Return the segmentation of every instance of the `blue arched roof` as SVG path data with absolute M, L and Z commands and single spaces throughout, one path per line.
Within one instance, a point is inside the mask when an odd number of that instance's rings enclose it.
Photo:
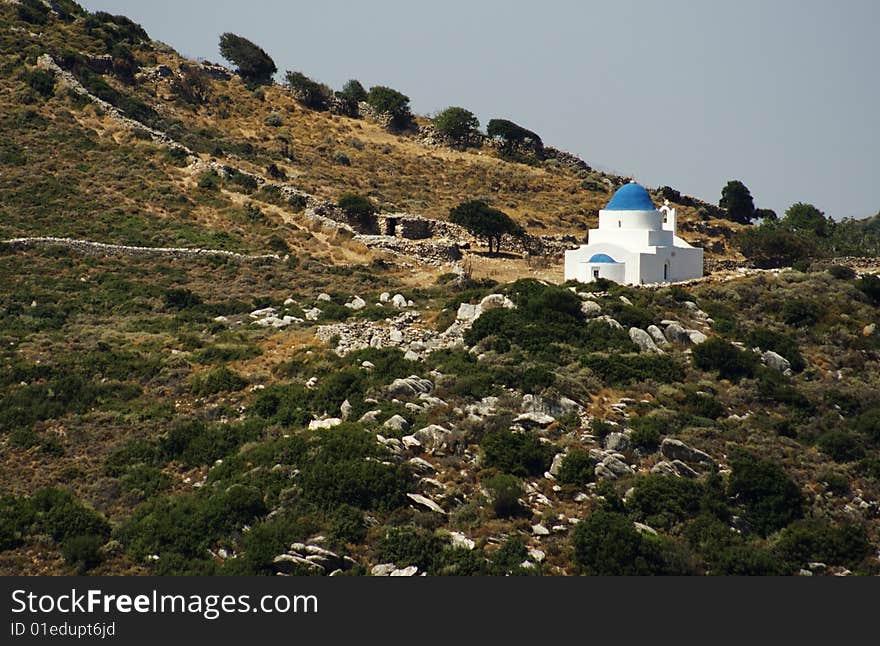
M 656 208 L 651 199 L 646 189 L 642 186 L 634 182 L 630 182 L 617 190 L 605 208 L 607 210 L 648 211 L 652 211 Z
M 602 253 L 598 253 L 593 255 L 588 262 L 593 263 L 614 263 L 616 262 L 613 258 L 606 254 Z

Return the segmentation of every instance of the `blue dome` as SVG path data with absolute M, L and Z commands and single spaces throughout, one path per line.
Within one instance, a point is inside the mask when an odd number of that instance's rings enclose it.
M 619 211 L 652 211 L 656 209 L 646 189 L 642 186 L 634 182 L 630 182 L 617 190 L 605 208 L 606 210 Z
M 617 263 L 614 259 L 608 255 L 603 253 L 599 253 L 594 255 L 590 258 L 588 262 L 593 263 Z

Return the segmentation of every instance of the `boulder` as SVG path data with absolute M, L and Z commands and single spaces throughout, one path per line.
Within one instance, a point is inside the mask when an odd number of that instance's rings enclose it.
M 319 308 L 315 307 L 304 311 L 305 319 L 311 321 L 316 321 L 320 316 L 322 312 Z
M 467 303 L 461 303 L 458 309 L 456 317 L 458 321 L 473 322 L 481 315 L 482 311 L 480 305 L 478 305 Z
M 605 438 L 603 443 L 606 450 L 619 452 L 628 450 L 630 447 L 630 439 L 625 433 L 616 431 L 608 434 Z
M 379 297 L 379 302 L 384 304 L 385 303 L 389 302 L 391 298 L 391 294 L 388 292 L 382 292 Z
M 501 294 L 490 294 L 482 299 L 479 305 L 480 309 L 484 312 L 489 310 L 502 308 L 509 309 L 514 309 L 516 306 L 509 298 Z
M 328 418 L 326 419 L 316 419 L 309 422 L 308 429 L 311 430 L 326 430 L 342 424 L 342 419 L 338 418 Z
M 564 453 L 559 453 L 554 456 L 548 472 L 554 477 L 558 476 L 562 466 L 562 464 L 566 454 Z
M 433 381 L 413 375 L 408 377 L 396 379 L 388 386 L 388 393 L 394 396 L 417 396 L 423 393 L 428 394 L 434 389 Z
M 417 504 L 422 506 L 434 512 L 445 515 L 446 513 L 437 503 L 423 495 L 414 493 L 407 493 L 407 497 Z
M 396 565 L 392 564 L 376 564 L 370 571 L 372 576 L 390 576 L 392 572 L 396 571 Z
M 790 375 L 792 374 L 790 361 L 775 352 L 768 350 L 763 353 L 762 356 L 765 365 L 785 375 Z
M 631 339 L 639 348 L 640 352 L 644 352 L 658 354 L 663 354 L 663 352 L 656 344 L 648 332 L 636 327 L 631 327 L 629 330 L 629 335 Z
M 691 447 L 679 440 L 667 437 L 661 442 L 660 453 L 669 460 L 679 460 L 687 464 L 694 463 L 705 465 L 713 465 L 714 461 L 709 455 L 702 451 Z
M 256 319 L 268 317 L 277 315 L 277 310 L 271 306 L 266 308 L 258 309 L 250 313 L 250 317 Z
M 384 422 L 383 427 L 398 432 L 404 432 L 408 430 L 410 426 L 409 422 L 405 418 L 400 415 L 395 415 Z
M 351 413 L 353 408 L 351 404 L 348 399 L 343 401 L 340 407 L 340 416 L 342 420 L 347 420 Z
M 393 344 L 399 344 L 403 342 L 404 338 L 403 332 L 395 328 L 391 328 L 389 332 L 389 339 Z
M 704 334 L 697 330 L 686 330 L 689 340 L 691 344 L 696 345 L 700 344 L 706 341 L 709 338 Z
M 581 303 L 581 311 L 586 318 L 593 318 L 600 315 L 602 311 L 602 309 L 600 305 L 594 301 L 588 300 Z
M 455 548 L 470 550 L 473 550 L 475 546 L 475 540 L 470 539 L 460 532 L 450 531 L 451 545 Z
M 404 568 L 400 569 L 396 569 L 391 572 L 389 576 L 394 577 L 410 577 L 416 575 L 418 571 L 418 567 L 414 565 Z
M 670 345 L 666 337 L 660 329 L 660 328 L 655 325 L 649 325 L 646 330 L 653 340 L 657 346 L 661 348 Z
M 377 423 L 379 417 L 382 413 L 382 411 L 378 409 L 365 412 L 358 421 L 359 424 L 363 424 L 368 425 Z
M 623 326 L 619 322 L 613 318 L 607 315 L 602 315 L 597 317 L 596 316 L 596 320 L 602 320 L 611 327 L 619 330 L 623 330 Z
M 582 406 L 573 400 L 566 397 L 562 397 L 558 400 L 551 399 L 531 394 L 526 394 L 523 398 L 521 409 L 524 412 L 534 412 L 545 413 L 555 417 L 559 417 L 572 412 L 577 413 L 582 410 Z
M 536 428 L 545 428 L 553 424 L 556 420 L 554 417 L 545 413 L 537 412 L 527 412 L 519 415 L 514 419 L 514 424 L 517 424 L 521 426 L 525 429 Z
M 682 345 L 688 345 L 692 342 L 689 333 L 678 323 L 673 321 L 668 324 L 665 331 L 665 336 L 669 342 L 676 343 Z
M 399 294 L 395 294 L 391 300 L 392 305 L 398 309 L 402 309 L 407 307 L 408 303 L 407 299 L 403 295 Z
M 358 296 L 354 296 L 351 301 L 345 303 L 345 307 L 356 311 L 364 308 L 367 304 L 365 300 Z
M 693 469 L 683 462 L 679 460 L 661 461 L 655 464 L 651 469 L 651 473 L 658 474 L 663 474 L 673 476 L 689 478 L 694 478 L 698 477 L 698 473 Z
M 426 451 L 431 452 L 447 448 L 452 431 L 441 426 L 432 424 L 415 431 L 412 435 Z

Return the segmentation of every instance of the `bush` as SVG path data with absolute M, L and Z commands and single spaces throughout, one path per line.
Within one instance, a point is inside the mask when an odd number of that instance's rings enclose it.
M 516 535 L 510 535 L 501 547 L 495 551 L 492 555 L 490 567 L 490 573 L 495 576 L 504 576 L 512 574 L 518 575 L 532 573 L 524 568 L 520 565 L 529 558 L 528 548 L 522 538 Z
M 781 315 L 786 324 L 801 327 L 810 327 L 816 324 L 821 317 L 823 308 L 816 301 L 806 298 L 789 298 L 784 301 L 781 308 Z
M 856 281 L 855 286 L 862 292 L 875 304 L 880 304 L 880 276 L 873 274 L 866 274 Z
M 650 355 L 646 354 L 632 355 L 614 355 L 590 354 L 581 358 L 581 364 L 590 370 L 605 383 L 609 385 L 619 386 L 639 381 L 656 381 L 660 383 L 668 383 L 679 382 L 684 379 L 684 370 L 677 361 L 666 355 Z
M 167 460 L 178 460 L 188 467 L 207 465 L 230 454 L 246 442 L 256 440 L 262 435 L 263 423 L 259 420 L 252 419 L 244 422 L 234 423 L 219 423 L 210 425 L 197 421 L 184 422 L 173 427 L 159 442 L 160 454 Z
M 249 40 L 228 32 L 220 36 L 219 46 L 221 55 L 228 61 L 236 65 L 238 74 L 247 81 L 258 83 L 268 83 L 277 71 L 277 67 L 269 55 L 262 49 Z
M 76 568 L 77 574 L 81 575 L 100 564 L 103 560 L 103 556 L 101 551 L 104 541 L 102 537 L 94 535 L 83 535 L 69 538 L 62 544 L 61 548 L 62 556 L 68 564 Z
M 849 432 L 838 430 L 831 430 L 820 435 L 817 441 L 817 445 L 823 453 L 827 454 L 834 460 L 838 462 L 850 462 L 858 460 L 865 456 L 865 450 L 859 438 L 854 434 Z
M 735 382 L 744 377 L 753 377 L 760 361 L 755 353 L 741 350 L 729 343 L 718 337 L 712 337 L 704 342 L 694 347 L 692 356 L 696 367 L 708 371 L 716 371 L 720 378 L 725 378 Z
M 51 97 L 54 93 L 56 80 L 53 72 L 47 70 L 37 69 L 26 71 L 25 78 L 26 84 L 45 98 Z
M 728 494 L 735 497 L 745 507 L 745 518 L 758 533 L 765 536 L 803 516 L 803 496 L 797 484 L 792 480 L 781 466 L 771 460 L 758 458 L 748 454 L 742 453 L 731 460 L 732 472 L 728 485 Z
M 505 430 L 490 433 L 485 436 L 480 444 L 484 454 L 484 464 L 488 467 L 494 467 L 511 474 L 522 476 L 532 475 L 537 476 L 542 475 L 549 467 L 554 451 L 552 446 L 543 444 L 534 435 Z
M 854 425 L 854 429 L 858 432 L 866 436 L 875 442 L 880 442 L 880 407 L 873 407 L 860 414 L 856 419 Z
M 346 215 L 359 230 L 364 231 L 376 231 L 378 226 L 375 216 L 378 210 L 374 203 L 368 198 L 364 196 L 352 193 L 346 193 L 341 196 L 337 203 L 338 207 L 344 211 Z
M 531 152 L 540 154 L 543 149 L 542 139 L 535 133 L 522 127 L 511 121 L 504 119 L 491 119 L 487 125 L 487 133 L 489 137 L 499 140 L 502 145 L 502 153 L 511 154 L 526 149 Z
M 380 114 L 384 114 L 389 116 L 391 120 L 390 125 L 397 128 L 404 128 L 410 125 L 412 118 L 409 105 L 409 97 L 391 88 L 383 86 L 375 86 L 370 88 L 366 100 L 366 102 Z
M 556 479 L 563 484 L 567 484 L 577 486 L 583 486 L 594 481 L 596 461 L 591 457 L 588 452 L 582 449 L 573 449 L 564 456 Z
M 805 236 L 787 231 L 772 224 L 763 224 L 756 227 L 752 227 L 737 234 L 734 241 L 746 258 L 754 263 L 757 267 L 766 269 L 790 266 L 802 259 L 817 258 L 821 255 L 815 242 Z
M 238 391 L 244 388 L 248 382 L 241 375 L 225 366 L 220 366 L 201 375 L 199 375 L 194 379 L 192 389 L 194 394 L 201 396 L 216 394 L 222 392 L 231 392 Z
M 727 219 L 748 225 L 755 214 L 755 209 L 752 197 L 747 187 L 740 180 L 730 180 L 723 189 L 721 198 L 719 202 L 719 207 L 727 210 Z
M 0 498 L 0 552 L 17 547 L 22 544 L 25 538 L 30 532 L 34 519 L 34 510 L 28 499 L 18 496 L 3 494 Z
M 35 514 L 36 525 L 39 531 L 48 534 L 55 540 L 61 543 L 73 537 L 91 535 L 102 537 L 108 537 L 110 526 L 101 514 L 79 502 L 71 492 L 56 488 L 47 488 L 39 491 L 31 498 L 31 504 Z
M 872 548 L 865 527 L 859 524 L 846 523 L 836 526 L 824 520 L 813 519 L 796 522 L 783 530 L 776 546 L 777 553 L 794 568 L 800 567 L 812 561 L 817 561 L 833 565 L 841 565 L 853 568 L 872 552 Z
M 269 127 L 275 128 L 280 127 L 284 125 L 284 120 L 281 114 L 273 112 L 266 116 L 264 120 L 264 124 Z
M 632 419 L 633 431 L 630 439 L 633 445 L 637 447 L 652 451 L 656 450 L 659 446 L 662 434 L 668 432 L 667 426 L 667 422 L 658 416 L 645 416 Z
M 667 530 L 689 518 L 695 517 L 699 513 L 704 492 L 702 486 L 693 480 L 660 474 L 651 474 L 638 477 L 634 483 L 632 496 L 627 499 L 627 509 L 636 519 L 645 523 L 654 528 Z
M 472 143 L 479 127 L 479 121 L 473 113 L 463 108 L 457 107 L 449 107 L 439 113 L 434 119 L 434 126 L 440 134 L 459 145 L 468 145 Z
M 833 227 L 833 221 L 825 217 L 824 213 L 811 204 L 799 202 L 789 207 L 781 221 L 781 225 L 792 231 L 814 235 L 820 237 L 825 237 L 829 235 Z
M 750 347 L 758 347 L 764 350 L 769 350 L 778 353 L 790 362 L 792 370 L 799 372 L 805 368 L 806 364 L 797 344 L 791 337 L 786 334 L 774 331 L 764 328 L 756 328 L 748 333 L 746 337 L 746 344 Z
M 359 103 L 367 100 L 368 96 L 367 92 L 359 81 L 355 79 L 351 79 L 345 84 L 339 94 L 340 94 L 343 99 L 352 103 L 356 106 Z
M 517 477 L 507 474 L 498 474 L 485 481 L 485 487 L 490 493 L 493 510 L 497 517 L 508 517 L 517 515 L 523 510 L 518 499 L 525 494 L 522 483 Z
M 401 568 L 416 565 L 421 572 L 433 572 L 438 556 L 444 547 L 443 541 L 433 533 L 425 530 L 413 527 L 390 527 L 379 541 L 377 547 L 377 560 L 382 563 L 393 563 Z
M 298 102 L 311 109 L 316 110 L 325 110 L 329 107 L 330 90 L 325 86 L 314 81 L 300 72 L 292 71 L 286 72 L 286 81 Z

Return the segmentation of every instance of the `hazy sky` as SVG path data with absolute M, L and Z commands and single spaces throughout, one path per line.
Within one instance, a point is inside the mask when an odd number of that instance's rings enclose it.
M 665 184 L 715 203 L 727 179 L 741 179 L 750 189 L 757 205 L 782 212 L 794 201 L 809 201 L 836 218 L 869 216 L 880 211 L 880 38 L 880 0 L 624 0 L 580 1 L 372 0 L 367 2 L 255 0 L 80 0 L 88 9 L 127 15 L 143 25 L 152 36 L 190 57 L 219 61 L 218 34 L 229 30 L 255 41 L 273 57 L 280 71 L 298 70 L 337 89 L 351 77 L 366 85 L 389 85 L 409 95 L 415 112 L 429 115 L 453 104 L 471 109 L 484 125 L 492 117 L 509 118 L 540 134 L 546 143 L 575 153 L 596 168 L 631 176 L 651 187 Z

